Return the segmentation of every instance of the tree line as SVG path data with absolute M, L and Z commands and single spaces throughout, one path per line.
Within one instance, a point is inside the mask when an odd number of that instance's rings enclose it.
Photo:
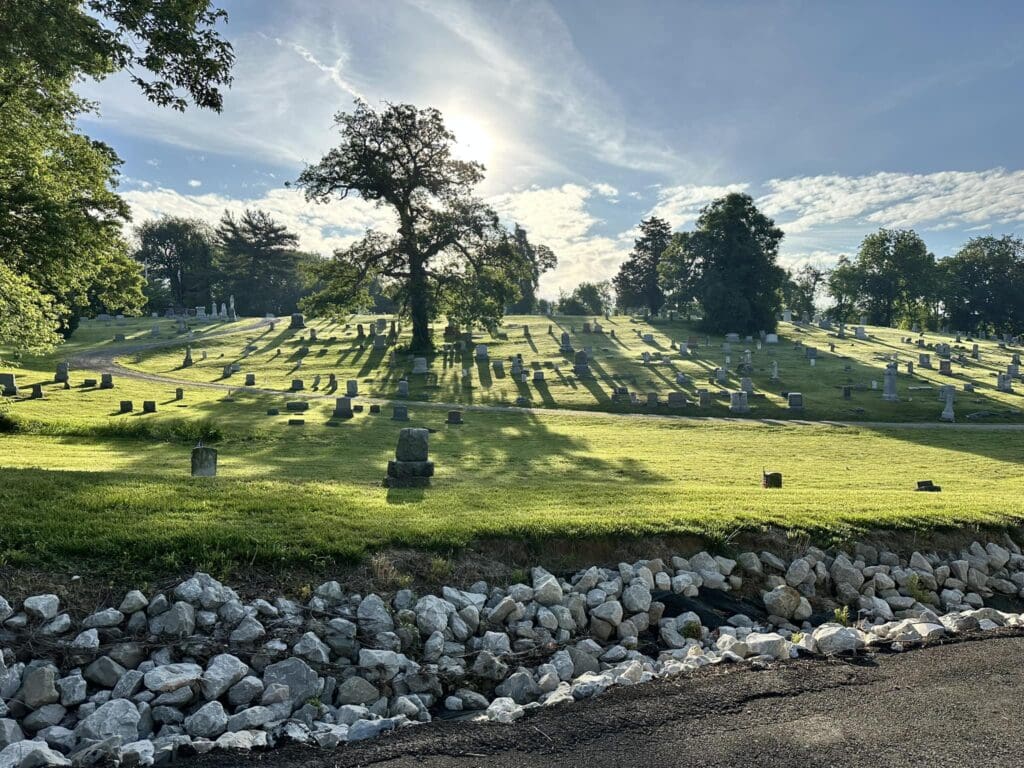
M 298 251 L 298 237 L 262 210 L 247 210 L 239 217 L 226 211 L 215 228 L 197 220 L 175 217 L 166 217 L 144 223 L 136 229 L 137 246 L 133 256 L 144 269 L 146 306 L 149 311 L 181 310 L 223 302 L 233 295 L 237 312 L 242 315 L 284 314 L 294 311 L 300 299 L 312 290 L 311 266 L 320 256 Z
M 866 236 L 854 257 L 843 256 L 829 269 L 808 265 L 791 271 L 777 265 L 778 248 L 784 233 L 759 211 L 750 196 L 732 193 L 704 207 L 692 232 L 672 232 L 669 223 L 655 216 L 643 221 L 632 251 L 612 281 L 619 311 L 641 311 L 653 315 L 666 309 L 699 316 L 703 327 L 713 332 L 773 330 L 780 310 L 788 307 L 795 315 L 822 316 L 836 322 L 858 322 L 862 318 L 875 325 L 937 329 L 944 326 L 966 331 L 1017 332 L 1024 326 L 1024 240 L 1013 235 L 972 237 L 955 255 L 938 260 L 915 231 L 883 228 Z M 564 294 L 558 303 L 575 311 L 574 292 Z

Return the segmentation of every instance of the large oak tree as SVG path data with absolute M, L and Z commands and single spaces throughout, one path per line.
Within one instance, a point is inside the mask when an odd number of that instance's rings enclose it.
M 368 304 L 368 289 L 376 279 L 386 288 L 412 320 L 412 350 L 427 351 L 433 347 L 428 323 L 447 310 L 459 321 L 493 323 L 501 317 L 505 305 L 517 298 L 517 282 L 528 275 L 530 267 L 519 248 L 508 247 L 509 238 L 494 211 L 471 193 L 483 178 L 484 167 L 478 163 L 456 159 L 452 152 L 455 139 L 438 110 L 405 104 L 389 104 L 379 112 L 360 101 L 352 112 L 337 114 L 336 119 L 342 142 L 300 175 L 298 183 L 309 199 L 324 203 L 353 194 L 393 211 L 397 226 L 394 232 L 370 231 L 351 247 L 338 251 L 316 271 L 324 288 L 308 298 L 303 305 L 315 313 L 339 313 Z

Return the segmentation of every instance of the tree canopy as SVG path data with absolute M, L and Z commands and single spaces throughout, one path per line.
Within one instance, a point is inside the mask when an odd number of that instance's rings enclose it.
M 515 247 L 519 249 L 528 266 L 528 274 L 519 280 L 519 288 L 520 298 L 509 307 L 510 312 L 522 314 L 531 314 L 537 312 L 539 307 L 537 295 L 540 277 L 545 273 L 555 268 L 557 264 L 557 258 L 550 248 L 544 245 L 535 245 L 528 240 L 526 230 L 517 223 L 513 228 L 512 239 Z
M 693 231 L 676 240 L 663 255 L 662 278 L 668 286 L 668 294 L 681 297 L 692 296 L 699 304 L 703 315 L 702 326 L 711 332 L 735 332 L 755 334 L 761 330 L 770 331 L 776 327 L 785 273 L 776 263 L 778 248 L 784 234 L 772 221 L 758 210 L 749 195 L 733 193 L 712 202 L 702 210 Z
M 509 234 L 500 226 L 495 212 L 472 194 L 473 187 L 483 179 L 483 165 L 454 158 L 452 151 L 455 135 L 445 126 L 441 113 L 435 109 L 420 109 L 410 104 L 389 104 L 378 113 L 360 100 L 352 112 L 337 114 L 336 119 L 342 142 L 299 176 L 298 184 L 310 200 L 325 202 L 353 194 L 395 213 L 396 232 L 368 231 L 360 241 L 336 253 L 315 271 L 324 288 L 306 299 L 304 306 L 320 313 L 338 313 L 367 304 L 369 286 L 377 279 L 412 320 L 412 350 L 425 351 L 433 347 L 428 323 L 443 312 L 450 311 L 464 321 L 496 322 L 517 294 L 517 284 L 532 273 L 524 252 L 508 245 Z
M 653 216 L 640 223 L 640 236 L 635 239 L 633 250 L 612 281 L 616 292 L 618 308 L 643 308 L 653 315 L 659 311 L 665 302 L 665 294 L 661 286 L 659 276 L 659 267 L 663 255 L 671 242 L 672 234 L 671 227 L 668 222 L 658 217 Z
M 1019 331 L 1024 325 L 1024 239 L 1011 236 L 1000 237 L 986 236 L 971 239 L 955 255 L 938 262 L 939 295 L 952 326 L 960 329 L 985 330 L 999 333 Z
M 153 102 L 182 110 L 189 100 L 202 107 L 221 109 L 220 87 L 230 83 L 231 49 L 214 28 L 225 16 L 205 0 L 6 0 L 0 4 L 0 260 L 10 292 L 0 293 L 0 315 L 26 317 L 24 329 L 14 334 L 8 324 L 0 324 L 0 342 L 20 348 L 37 348 L 54 342 L 53 330 L 71 331 L 80 312 L 101 309 L 130 312 L 141 309 L 143 280 L 138 265 L 130 258 L 121 230 L 129 215 L 128 207 L 115 192 L 120 161 L 112 149 L 77 130 L 76 119 L 95 107 L 77 95 L 71 87 L 81 78 L 100 78 L 123 69 Z

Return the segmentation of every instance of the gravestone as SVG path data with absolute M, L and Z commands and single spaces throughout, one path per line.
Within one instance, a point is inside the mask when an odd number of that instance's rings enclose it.
M 133 402 L 130 400 L 122 400 L 119 404 L 119 413 L 124 414 L 129 413 L 133 411 Z
M 191 367 L 193 364 L 192 350 L 190 345 L 187 345 L 186 352 L 181 367 L 184 368 Z
M 151 336 L 158 338 L 161 336 L 161 327 L 158 323 L 151 326 Z
M 897 392 L 897 382 L 896 384 L 897 371 L 894 363 L 886 366 L 884 374 L 883 399 L 888 402 L 897 402 L 899 399 Z
M 642 335 L 642 340 L 646 343 L 650 344 L 654 344 L 655 342 L 653 335 L 648 333 Z
M 1007 364 L 1006 374 L 1011 377 L 1015 378 L 1019 376 L 1019 364 Z
M 393 411 L 392 420 L 399 421 L 409 421 L 408 407 L 404 405 L 393 405 Z
M 659 404 L 659 400 L 657 392 L 648 392 L 647 394 L 646 403 L 648 407 L 657 407 Z
M 997 374 L 997 391 L 1005 393 L 1013 393 L 1012 379 L 1008 374 L 1002 373 Z
M 296 392 L 297 391 L 301 391 L 305 389 L 304 383 L 304 379 L 293 379 L 291 385 L 290 391 Z
M 651 361 L 651 356 L 649 352 L 645 351 L 642 354 L 642 361 L 644 365 L 649 365 Z
M 840 339 L 845 339 L 846 337 L 845 326 L 845 322 L 840 322 L 837 337 Z
M 863 325 L 858 325 L 860 326 L 855 326 L 855 338 L 859 340 L 868 340 L 868 335 L 866 329 Z
M 667 398 L 667 406 L 673 408 L 684 407 L 687 403 L 685 393 L 673 391 L 668 393 Z
M 971 355 L 972 359 L 977 360 L 980 358 L 980 352 L 979 345 L 975 342 L 972 346 Z
M 373 336 L 373 349 L 378 351 L 387 349 L 387 337 L 381 334 Z
M 62 361 L 57 364 L 54 380 L 57 383 L 69 383 L 69 374 L 70 366 L 68 362 Z
M 806 359 L 811 360 L 817 359 L 818 351 L 816 347 L 805 347 L 805 355 Z
M 919 356 L 918 367 L 925 369 L 932 369 L 930 354 L 922 353 Z
M 112 374 L 108 373 L 101 374 L 100 384 L 99 389 L 110 389 L 114 388 L 114 384 Z
M 93 378 L 84 379 L 81 386 L 84 388 L 92 388 L 97 386 L 97 380 Z
M 176 388 L 175 393 L 175 401 L 179 401 L 183 400 L 184 396 L 184 388 Z
M 952 386 L 946 394 L 944 408 L 940 416 L 940 421 L 953 423 L 955 422 L 954 405 L 954 394 Z
M 711 393 L 709 390 L 701 388 L 697 390 L 698 400 L 698 404 L 700 408 L 709 408 L 712 404 L 712 398 Z
M 475 359 L 487 361 L 489 356 L 488 350 L 488 346 L 485 344 L 477 344 L 475 350 Z
M 938 387 L 938 402 L 944 402 L 947 397 L 950 393 L 955 393 L 955 385 L 942 385 Z
M 748 402 L 748 396 L 746 392 L 742 391 L 730 392 L 730 403 L 729 410 L 733 413 L 748 413 L 750 409 Z
M 292 330 L 299 330 L 305 328 L 304 316 L 300 313 L 292 313 L 291 315 L 289 329 Z
M 291 412 L 306 412 L 309 408 L 309 403 L 304 400 L 299 400 L 297 401 L 287 401 L 285 404 L 286 411 Z
M 581 350 L 575 353 L 573 370 L 574 374 L 581 378 L 589 378 L 591 374 L 587 352 L 585 350 Z
M 533 382 L 536 384 L 544 383 L 545 378 L 544 371 L 539 369 L 533 370 Z
M 381 412 L 381 406 L 378 404 L 371 404 L 369 407 L 369 414 L 374 415 L 379 415 Z
M 358 394 L 358 380 L 346 380 L 346 395 L 351 398 L 352 397 L 356 397 Z
M 157 409 L 156 402 L 151 400 L 143 401 L 143 413 L 156 413 Z
M 398 396 L 404 398 L 409 396 L 409 384 L 407 380 L 403 379 L 398 381 Z
M 842 385 L 842 398 L 845 400 L 851 400 L 853 387 L 850 385 Z
M 747 377 L 742 377 L 740 381 L 740 389 L 748 395 L 752 395 L 754 392 L 754 386 L 751 378 Z
M 740 340 L 739 334 L 734 332 L 726 333 L 725 338 L 726 342 L 731 343 L 738 343 Z
M 802 411 L 804 408 L 804 401 L 802 393 L 794 392 L 787 393 L 787 403 L 789 411 Z
M 398 488 L 427 487 L 430 482 L 430 478 L 434 473 L 434 464 L 429 459 L 428 451 L 429 445 L 429 433 L 427 429 L 417 428 L 405 428 L 400 431 L 394 460 L 388 462 L 387 473 L 383 483 L 386 488 Z
M 719 367 L 715 369 L 715 379 L 716 383 L 721 384 L 727 383 L 728 379 L 728 373 L 727 369 Z
M 495 360 L 493 363 L 493 368 L 496 375 L 500 376 L 504 376 L 505 372 L 504 367 L 504 360 Z
M 427 360 L 425 357 L 415 357 L 413 360 L 413 365 L 412 374 L 424 374 L 428 373 Z
M 463 412 L 459 410 L 453 410 L 448 412 L 447 415 L 446 424 L 451 425 L 463 425 Z
M 769 333 L 765 335 L 764 344 L 775 345 L 779 343 L 779 336 L 775 333 Z
M 788 309 L 784 309 L 782 313 L 782 318 L 784 322 L 792 322 L 792 311 Z
M 561 334 L 560 345 L 560 352 L 564 354 L 570 354 L 574 351 L 571 342 L 570 336 L 568 332 L 564 332 Z
M 114 335 L 113 341 L 116 342 L 125 342 L 126 339 L 125 334 L 119 333 Z
M 234 373 L 234 369 L 232 365 L 228 364 L 223 367 L 222 372 L 222 378 L 228 378 Z
M 912 361 L 908 361 L 907 364 L 907 374 L 912 376 L 914 373 L 914 364 Z
M 939 364 L 939 372 L 941 375 L 952 376 L 953 372 L 951 366 L 951 361 L 947 359 L 940 359 Z
M 32 399 L 44 399 L 44 394 L 41 383 L 33 383 L 31 387 L 29 398 Z
M 683 386 L 688 386 L 690 383 L 690 377 L 686 373 L 682 372 L 677 372 L 675 378 L 675 384 Z
M 350 397 L 340 397 L 336 399 L 336 404 L 331 417 L 338 418 L 349 419 L 353 418 L 352 406 Z
M 216 449 L 203 446 L 201 442 L 191 451 L 191 477 L 215 477 L 217 472 L 217 458 L 218 454 Z

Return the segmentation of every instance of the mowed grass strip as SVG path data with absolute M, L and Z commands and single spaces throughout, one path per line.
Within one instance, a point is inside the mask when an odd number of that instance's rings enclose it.
M 869 528 L 936 528 L 967 525 L 1004 525 L 1020 523 L 1024 446 L 1014 433 L 979 430 L 838 427 L 624 418 L 604 415 L 467 413 L 463 427 L 444 427 L 442 413 L 413 407 L 409 425 L 363 414 L 335 428 L 323 426 L 329 409 L 319 403 L 307 415 L 307 425 L 258 433 L 230 432 L 220 443 L 220 473 L 215 480 L 188 478 L 190 442 L 163 440 L 17 434 L 0 437 L 0 551 L 8 562 L 111 562 L 137 568 L 262 564 L 296 565 L 320 559 L 352 560 L 380 547 L 401 546 L 444 550 L 484 538 L 529 539 L 691 534 L 723 539 L 738 530 L 772 525 L 825 538 L 841 538 Z M 389 490 L 379 487 L 400 426 L 434 427 L 430 448 L 438 470 L 432 487 L 425 490 Z M 783 472 L 786 486 L 779 492 L 760 489 L 761 469 Z M 941 494 L 914 493 L 919 479 L 931 479 L 945 488 Z

